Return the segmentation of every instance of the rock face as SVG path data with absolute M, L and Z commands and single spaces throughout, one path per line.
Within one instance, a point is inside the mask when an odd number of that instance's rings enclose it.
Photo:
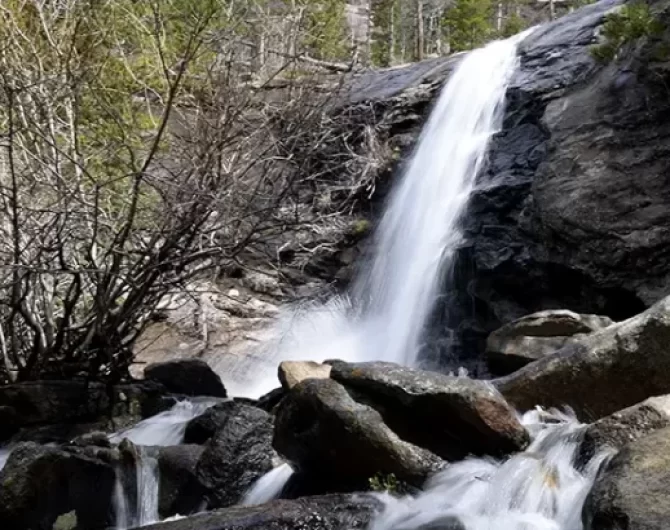
M 4 420 L 0 432 L 7 437 L 21 429 L 38 427 L 45 430 L 52 429 L 55 441 L 59 439 L 58 432 L 75 436 L 86 432 L 76 428 L 76 424 L 87 424 L 102 422 L 97 428 L 106 427 L 117 428 L 124 423 L 132 422 L 156 414 L 169 407 L 169 403 L 165 401 L 166 390 L 162 385 L 152 382 L 140 382 L 117 385 L 110 390 L 100 383 L 72 380 L 70 381 L 42 381 L 18 383 L 0 387 L 0 418 Z M 46 434 L 41 441 L 53 441 Z M 112 425 L 106 425 L 110 417 L 113 418 Z M 40 439 L 40 433 L 36 433 L 35 437 Z
M 0 475 L 0 528 L 12 529 L 39 530 L 51 527 L 60 515 L 75 511 L 78 528 L 94 530 L 106 528 L 114 522 L 109 519 L 112 514 L 111 505 L 115 479 L 114 467 L 108 462 L 82 451 L 71 451 L 24 442 L 14 449 Z M 100 450 L 100 454 L 106 454 L 106 450 Z
M 360 495 L 328 495 L 319 497 L 311 497 L 294 500 L 280 500 L 257 506 L 237 506 L 184 519 L 142 527 L 148 530 L 259 530 L 263 529 L 282 530 L 297 530 L 301 529 L 320 530 L 354 530 L 366 528 L 375 512 L 381 509 L 381 502 L 370 496 Z
M 528 365 L 512 375 L 495 380 L 494 384 L 512 405 L 521 410 L 529 410 L 537 405 L 560 407 L 568 404 L 585 420 L 595 420 L 645 400 L 649 397 L 670 393 L 670 380 L 666 375 L 670 370 L 670 297 L 663 300 L 642 314 L 588 336 L 577 345 L 564 348 L 555 354 Z
M 272 447 L 273 427 L 272 417 L 264 411 L 256 407 L 237 403 L 233 413 L 223 417 L 214 435 L 208 442 L 196 468 L 197 481 L 205 488 L 208 508 L 219 508 L 233 505 L 240 501 L 256 480 L 275 467 L 275 463 L 278 459 Z
M 524 427 L 520 424 L 515 412 L 498 392 L 487 382 L 447 376 L 441 374 L 405 368 L 395 364 L 382 362 L 349 364 L 339 362 L 334 364 L 331 377 L 346 387 L 362 402 L 370 404 L 380 412 L 385 422 L 404 439 L 425 448 L 446 459 L 451 460 L 462 458 L 468 455 L 502 455 L 523 449 L 530 439 Z
M 227 397 L 226 390 L 220 378 L 205 361 L 197 359 L 183 359 L 151 364 L 145 368 L 144 373 L 146 379 L 156 381 L 162 384 L 170 391 L 174 393 L 195 396 Z
M 289 461 L 296 471 L 325 476 L 335 490 L 365 488 L 369 479 L 379 472 L 393 474 L 400 480 L 416 485 L 421 485 L 427 477 L 441 467 L 441 460 L 428 451 L 404 441 L 385 424 L 379 412 L 369 406 L 356 402 L 342 385 L 330 379 L 308 379 L 296 385 L 278 407 L 273 444 L 277 451 Z
M 250 409 L 258 408 L 251 404 L 242 402 L 235 400 L 225 401 L 207 409 L 204 413 L 190 421 L 186 427 L 184 435 L 183 443 L 188 444 L 204 444 L 210 440 L 216 433 L 220 429 L 224 428 L 230 419 L 235 417 L 248 418 L 252 423 L 257 421 L 261 417 L 263 421 L 267 418 L 267 414 L 259 414 Z
M 304 362 L 292 361 L 285 361 L 279 364 L 278 375 L 279 379 L 282 385 L 285 389 L 290 389 L 303 380 L 310 378 L 328 378 L 330 374 L 331 368 L 329 365 L 308 361 Z
M 624 447 L 618 455 L 614 457 L 597 480 L 584 506 L 583 519 L 587 530 L 665 530 L 670 520 L 670 505 L 668 487 L 670 480 L 670 429 L 666 428 L 644 437 Z
M 160 448 L 158 455 L 158 465 L 160 481 L 159 488 L 159 514 L 163 517 L 168 517 L 177 514 L 184 515 L 197 512 L 201 508 L 205 491 L 198 481 L 196 473 L 197 464 L 205 448 L 198 445 L 178 445 Z
M 500 375 L 506 375 L 536 360 L 553 353 L 565 346 L 578 343 L 579 339 L 585 335 L 606 327 L 614 323 L 609 318 L 596 315 L 582 315 L 566 310 L 547 310 L 522 317 L 500 328 L 489 335 L 486 346 L 487 362 L 492 373 Z
M 650 398 L 640 403 L 601 419 L 588 426 L 584 433 L 579 452 L 580 461 L 587 461 L 598 451 L 609 449 L 618 450 L 628 443 L 632 442 L 654 431 L 670 426 L 670 395 Z

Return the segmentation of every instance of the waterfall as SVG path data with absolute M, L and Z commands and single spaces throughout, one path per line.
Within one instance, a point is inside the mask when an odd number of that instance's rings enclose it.
M 276 387 L 275 367 L 280 360 L 322 360 L 334 358 L 351 361 L 385 360 L 411 366 L 416 364 L 426 325 L 444 278 L 448 276 L 454 254 L 462 239 L 460 220 L 474 185 L 475 179 L 484 162 L 489 138 L 501 128 L 506 89 L 518 62 L 516 48 L 527 32 L 510 39 L 495 42 L 465 55 L 443 88 L 400 180 L 392 192 L 374 238 L 371 259 L 359 274 L 348 297 L 333 299 L 322 305 L 312 304 L 286 316 L 279 323 L 275 340 L 266 345 L 262 354 L 243 362 L 253 365 L 237 372 L 246 372 L 247 381 L 229 382 L 247 395 L 257 396 Z
M 538 409 L 524 414 L 522 421 L 534 439 L 527 450 L 501 463 L 491 459 L 473 458 L 453 464 L 430 480 L 423 493 L 415 497 L 395 498 L 389 495 L 382 496 L 385 508 L 372 523 L 369 530 L 416 530 L 428 528 L 451 528 L 446 522 L 455 517 L 467 530 L 582 530 L 581 509 L 601 466 L 611 453 L 601 452 L 585 463 L 578 462 L 578 451 L 584 427 L 570 414 Z
M 137 445 L 150 446 L 162 446 L 177 445 L 181 443 L 187 425 L 190 420 L 204 413 L 206 409 L 216 404 L 219 400 L 201 398 L 197 399 L 180 401 L 168 410 L 146 419 L 127 429 L 117 432 L 110 436 L 110 441 L 117 444 L 126 438 Z
M 260 478 L 255 483 L 245 496 L 242 502 L 243 505 L 255 505 L 265 503 L 275 499 L 279 496 L 294 472 L 290 465 L 285 463 L 273 469 Z
M 117 475 L 113 503 L 115 511 L 116 530 L 123 530 L 153 523 L 159 520 L 158 508 L 160 479 L 157 459 L 150 455 L 143 446 L 162 446 L 177 445 L 182 442 L 186 426 L 190 420 L 204 413 L 206 409 L 217 403 L 221 400 L 200 399 L 180 401 L 169 410 L 142 421 L 130 428 L 111 435 L 109 440 L 116 444 L 126 438 L 138 446 L 138 452 L 134 479 L 136 486 L 132 493 L 126 488 L 122 469 L 117 469 Z

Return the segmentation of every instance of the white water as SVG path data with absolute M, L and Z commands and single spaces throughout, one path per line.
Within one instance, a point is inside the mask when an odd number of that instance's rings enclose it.
M 139 447 L 138 460 L 136 464 L 137 498 L 131 500 L 118 473 L 114 495 L 114 502 L 117 530 L 147 525 L 158 521 L 159 484 L 160 480 L 157 460 L 146 453 L 142 446 L 160 446 L 179 445 L 183 440 L 184 432 L 189 421 L 205 412 L 206 409 L 216 404 L 220 400 L 201 399 L 192 401 L 188 400 L 179 402 L 169 410 L 142 421 L 130 428 L 111 435 L 110 440 L 114 443 L 120 443 L 125 437 Z
M 6 448 L 0 448 L 0 469 L 1 471 L 4 467 L 9 457 L 11 452 L 10 448 L 4 447 Z
M 435 105 L 402 178 L 392 193 L 374 240 L 374 254 L 355 282 L 349 298 L 334 299 L 324 305 L 312 305 L 280 321 L 277 341 L 266 346 L 264 353 L 249 361 L 253 365 L 244 370 L 254 378 L 236 386 L 247 395 L 256 397 L 276 387 L 276 365 L 281 360 L 322 360 L 334 358 L 351 361 L 385 360 L 410 366 L 416 363 L 425 326 L 454 253 L 461 240 L 460 219 L 474 185 L 475 178 L 484 161 L 489 139 L 501 126 L 506 88 L 517 64 L 516 47 L 526 33 L 510 39 L 494 42 L 465 56 L 452 74 Z
M 275 499 L 279 496 L 294 472 L 290 465 L 285 463 L 275 468 L 256 481 L 256 482 L 245 496 L 242 502 L 243 505 L 256 505 L 265 503 Z
M 527 450 L 501 462 L 488 459 L 470 459 L 453 464 L 430 481 L 424 492 L 416 497 L 394 498 L 388 495 L 382 497 L 386 505 L 385 509 L 372 524 L 369 530 L 412 530 L 455 516 L 464 524 L 467 530 L 582 530 L 581 509 L 598 471 L 609 453 L 599 453 L 580 471 L 574 465 L 583 427 L 573 416 L 555 411 L 545 412 L 538 409 L 524 415 L 522 421 L 533 437 L 533 442 Z
M 132 427 L 118 432 L 110 436 L 111 443 L 120 443 L 125 437 L 136 445 L 145 446 L 163 446 L 176 445 L 182 442 L 186 426 L 190 420 L 202 414 L 210 407 L 219 402 L 210 399 L 183 400 L 174 405 L 171 409 L 144 420 Z

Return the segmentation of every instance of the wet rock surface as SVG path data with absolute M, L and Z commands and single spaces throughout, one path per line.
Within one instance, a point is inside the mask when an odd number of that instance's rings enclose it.
M 565 310 L 547 310 L 522 317 L 498 329 L 489 335 L 486 346 L 487 363 L 492 373 L 499 375 L 506 375 L 536 360 L 551 354 L 568 345 L 577 344 L 581 337 L 614 324 L 610 318 L 596 315 L 584 315 Z
M 584 506 L 583 518 L 586 530 L 610 530 L 614 528 L 625 530 L 665 530 L 670 520 L 670 505 L 667 486 L 670 481 L 670 429 L 665 428 L 626 445 L 611 461 L 597 480 Z
M 378 362 L 370 363 L 346 363 L 336 362 L 330 376 L 349 389 L 358 401 L 369 404 L 380 412 L 386 423 L 406 440 L 428 449 L 443 458 L 450 460 L 462 458 L 468 455 L 489 455 L 500 456 L 525 448 L 529 441 L 529 435 L 519 422 L 515 412 L 498 392 L 488 382 L 448 376 L 432 372 L 410 369 L 391 363 Z
M 394 475 L 400 480 L 419 486 L 434 472 L 443 466 L 442 460 L 429 451 L 403 440 L 385 424 L 381 415 L 372 407 L 359 403 L 351 397 L 343 385 L 329 379 L 306 380 L 295 386 L 278 407 L 273 444 L 277 451 L 290 462 L 297 471 L 319 475 L 328 482 L 333 490 L 354 490 L 367 488 L 369 479 L 379 472 Z
M 494 384 L 511 404 L 521 410 L 528 410 L 538 405 L 550 407 L 571 406 L 585 421 L 593 421 L 643 401 L 650 397 L 670 393 L 670 381 L 666 374 L 670 373 L 670 297 L 663 300 L 642 314 L 585 337 L 577 346 L 569 346 L 552 355 L 530 364 L 509 376 L 494 380 Z
M 146 379 L 161 383 L 171 392 L 191 396 L 208 396 L 225 398 L 227 394 L 221 379 L 206 362 L 198 359 L 181 359 L 152 364 L 145 368 L 144 373 Z
M 365 495 L 328 495 L 317 497 L 310 497 L 294 500 L 280 500 L 257 506 L 248 507 L 238 506 L 188 518 L 144 527 L 148 530 L 322 530 L 353 530 L 366 528 L 375 512 L 381 508 L 381 503 L 372 497 Z

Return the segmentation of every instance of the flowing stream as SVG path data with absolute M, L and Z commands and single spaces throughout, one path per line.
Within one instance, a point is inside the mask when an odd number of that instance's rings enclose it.
M 205 412 L 205 410 L 221 400 L 202 399 L 186 400 L 179 402 L 169 410 L 142 421 L 130 428 L 111 435 L 110 442 L 119 443 L 126 438 L 139 447 L 134 476 L 129 478 L 136 483 L 136 488 L 127 488 L 125 484 L 129 477 L 124 477 L 122 470 L 117 470 L 117 477 L 114 495 L 116 530 L 124 530 L 153 523 L 159 520 L 158 504 L 160 479 L 157 459 L 148 452 L 144 447 L 179 445 L 183 440 L 184 432 L 189 421 Z
M 361 269 L 348 297 L 335 298 L 322 305 L 314 304 L 293 312 L 280 321 L 275 340 L 265 345 L 263 354 L 248 360 L 250 366 L 239 371 L 253 378 L 239 385 L 253 398 L 276 387 L 276 365 L 281 360 L 322 360 L 333 358 L 351 361 L 383 360 L 410 366 L 417 364 L 426 324 L 445 278 L 449 277 L 453 255 L 461 241 L 460 220 L 474 185 L 476 175 L 484 163 L 489 139 L 501 128 L 506 90 L 518 62 L 516 48 L 527 32 L 510 39 L 493 43 L 465 55 L 445 85 L 421 134 L 414 152 L 400 180 L 394 188 L 373 240 L 371 260 Z
M 601 452 L 587 462 L 579 463 L 578 451 L 584 427 L 570 414 L 539 409 L 525 414 L 522 421 L 531 434 L 533 441 L 527 450 L 501 462 L 490 459 L 470 459 L 453 464 L 430 480 L 424 491 L 416 497 L 395 498 L 384 494 L 385 509 L 374 521 L 369 530 L 417 530 L 421 529 L 464 530 L 582 530 L 581 510 L 599 469 L 611 453 Z

